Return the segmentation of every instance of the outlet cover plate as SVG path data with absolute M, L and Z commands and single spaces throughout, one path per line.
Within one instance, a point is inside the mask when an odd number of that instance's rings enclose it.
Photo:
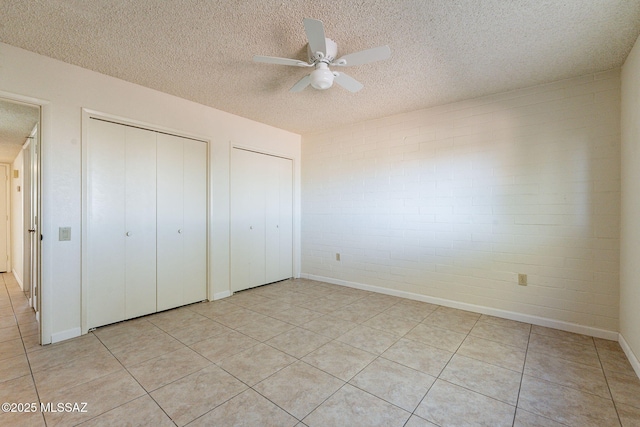
M 527 286 L 527 275 L 525 274 L 518 274 L 518 285 L 523 286 Z

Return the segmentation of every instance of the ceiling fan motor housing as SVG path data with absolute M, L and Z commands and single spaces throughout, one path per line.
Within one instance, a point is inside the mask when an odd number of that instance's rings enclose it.
M 326 53 L 318 52 L 312 52 L 309 45 L 307 43 L 308 58 L 309 58 L 308 62 L 311 63 L 324 62 L 328 64 L 332 62 L 337 56 L 337 44 L 332 40 L 328 38 L 325 38 L 326 48 Z

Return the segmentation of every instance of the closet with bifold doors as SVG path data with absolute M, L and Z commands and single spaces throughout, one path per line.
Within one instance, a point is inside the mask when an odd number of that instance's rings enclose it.
M 83 234 L 84 257 L 83 264 L 83 303 L 86 329 L 129 319 L 206 299 L 207 265 L 207 146 L 205 142 L 90 117 L 87 124 L 85 149 L 86 167 L 84 196 L 86 213 Z
M 293 276 L 293 163 L 291 159 L 261 153 L 241 148 L 231 148 L 230 200 L 231 208 L 231 238 L 230 246 L 231 268 L 231 291 L 238 291 L 290 278 Z

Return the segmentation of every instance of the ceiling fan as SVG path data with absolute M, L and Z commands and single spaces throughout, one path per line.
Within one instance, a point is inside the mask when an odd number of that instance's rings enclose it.
M 254 62 L 303 67 L 315 67 L 314 71 L 301 79 L 289 90 L 293 92 L 299 92 L 311 85 L 314 89 L 323 90 L 330 88 L 334 81 L 338 84 L 351 92 L 356 92 L 363 88 L 362 84 L 347 74 L 330 70 L 328 66 L 337 66 L 344 67 L 365 64 L 389 58 L 391 53 L 390 48 L 386 45 L 349 54 L 336 59 L 337 55 L 337 45 L 333 40 L 326 38 L 322 22 L 314 19 L 305 18 L 303 22 L 308 41 L 308 62 L 292 59 L 257 55 L 253 57 Z

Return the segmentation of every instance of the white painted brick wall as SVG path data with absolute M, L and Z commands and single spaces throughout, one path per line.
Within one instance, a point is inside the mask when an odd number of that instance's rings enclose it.
M 302 230 L 302 273 L 484 306 L 608 330 L 618 329 L 620 193 L 620 78 L 619 69 L 543 85 L 374 120 L 303 137 Z M 528 287 L 517 286 L 517 273 L 528 274 Z M 336 261 L 335 253 L 341 253 L 341 262 Z

